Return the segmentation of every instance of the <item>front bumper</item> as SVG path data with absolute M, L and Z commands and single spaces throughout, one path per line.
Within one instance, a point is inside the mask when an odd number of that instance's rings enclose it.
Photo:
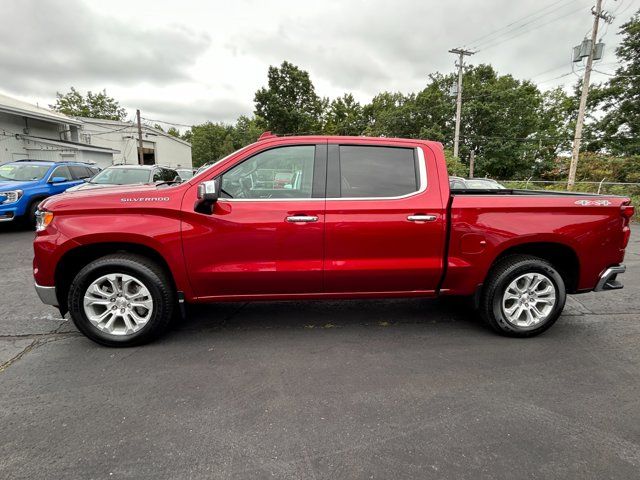
M 16 216 L 16 212 L 14 209 L 2 208 L 0 206 L 0 222 L 6 222 L 14 220 Z
M 41 301 L 45 304 L 54 306 L 58 307 L 58 303 L 55 286 L 48 287 L 46 286 L 41 286 L 35 283 L 35 289 Z
M 594 290 L 596 292 L 608 290 L 612 290 L 619 289 L 623 288 L 623 284 L 617 280 L 617 275 L 626 272 L 626 265 L 617 265 L 608 268 L 602 273 Z

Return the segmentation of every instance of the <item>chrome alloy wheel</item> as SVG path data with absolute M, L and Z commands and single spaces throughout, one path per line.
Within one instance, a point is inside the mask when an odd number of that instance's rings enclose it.
M 509 284 L 505 291 L 502 301 L 502 307 L 506 320 L 512 325 L 520 328 L 529 329 L 537 326 L 545 321 L 551 313 L 556 303 L 556 288 L 551 280 L 542 273 L 528 273 L 519 276 Z
M 116 336 L 129 335 L 137 332 L 143 328 L 151 318 L 153 311 L 153 300 L 148 289 L 141 281 L 130 275 L 119 273 L 103 275 L 91 283 L 85 292 L 83 304 L 85 313 L 90 322 L 101 331 Z

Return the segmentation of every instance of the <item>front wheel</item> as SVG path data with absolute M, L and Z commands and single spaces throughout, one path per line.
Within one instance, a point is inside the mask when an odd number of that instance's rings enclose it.
M 154 262 L 143 256 L 127 254 L 113 254 L 98 259 L 85 266 L 76 276 L 71 285 L 68 296 L 68 305 L 71 318 L 78 329 L 90 339 L 100 344 L 113 347 L 123 347 L 140 345 L 156 338 L 165 331 L 171 319 L 175 305 L 175 296 L 168 275 Z
M 480 300 L 480 313 L 487 324 L 499 333 L 514 337 L 530 337 L 540 334 L 552 326 L 558 319 L 564 307 L 566 299 L 566 290 L 562 275 L 547 261 L 537 257 L 525 255 L 513 255 L 503 259 L 493 267 L 483 288 Z

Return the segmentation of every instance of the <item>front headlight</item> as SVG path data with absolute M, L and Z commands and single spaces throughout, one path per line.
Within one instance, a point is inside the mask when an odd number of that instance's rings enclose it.
M 39 232 L 45 230 L 51 223 L 54 217 L 53 213 L 48 211 L 38 210 L 36 214 L 36 231 Z
M 0 192 L 0 204 L 4 204 L 13 203 L 17 202 L 23 195 L 23 190 L 14 190 L 8 191 Z

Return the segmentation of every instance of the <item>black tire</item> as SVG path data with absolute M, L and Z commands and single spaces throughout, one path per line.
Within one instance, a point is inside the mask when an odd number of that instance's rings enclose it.
M 176 309 L 176 295 L 168 274 L 154 262 L 146 257 L 139 255 L 122 253 L 104 256 L 88 264 L 75 276 L 68 293 L 68 308 L 72 319 L 77 328 L 90 339 L 99 344 L 111 347 L 127 347 L 145 344 L 157 338 L 167 330 Z M 90 284 L 100 277 L 110 273 L 120 273 L 133 276 L 142 283 L 149 290 L 153 303 L 153 311 L 147 323 L 137 332 L 125 335 L 116 336 L 100 330 L 90 322 L 84 310 L 84 296 Z
M 42 201 L 42 199 L 38 199 L 33 201 L 29 206 L 24 219 L 25 226 L 34 230 L 36 226 L 36 215 L 38 206 Z
M 514 255 L 503 258 L 490 271 L 481 293 L 479 305 L 480 313 L 485 322 L 494 330 L 503 335 L 513 337 L 533 337 L 547 330 L 556 322 L 563 310 L 566 300 L 566 288 L 562 277 L 556 269 L 547 261 L 538 257 L 526 255 Z M 534 326 L 526 327 L 516 326 L 508 320 L 503 309 L 502 299 L 507 288 L 515 279 L 528 273 L 535 273 L 542 274 L 549 279 L 555 288 L 556 302 L 544 320 Z

